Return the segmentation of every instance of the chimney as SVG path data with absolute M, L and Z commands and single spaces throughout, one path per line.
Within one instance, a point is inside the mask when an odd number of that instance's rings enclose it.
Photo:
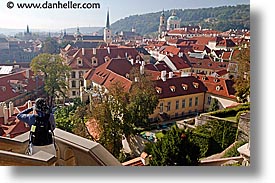
M 30 78 L 30 74 L 29 71 L 31 70 L 27 69 L 26 72 L 26 78 L 30 79 L 28 78 Z
M 162 70 L 164 71 L 161 71 L 161 79 L 164 81 L 166 81 L 166 70 Z
M 96 55 L 96 48 L 93 48 L 93 55 Z
M 143 66 L 145 66 L 145 61 L 142 61 L 141 64 Z
M 110 47 L 108 45 L 107 50 L 108 54 L 110 54 Z
M 143 75 L 144 73 L 144 65 L 141 65 L 140 68 L 140 74 Z
M 31 100 L 28 100 L 28 102 L 27 100 L 28 108 L 32 107 L 32 104 Z
M 14 106 L 13 102 L 10 101 L 9 104 L 9 117 L 11 117 L 14 113 Z
M 82 52 L 83 57 L 85 54 L 85 49 L 83 47 L 82 50 L 81 49 Z
M 129 61 L 130 61 L 133 66 L 134 64 L 134 59 L 130 59 Z
M 4 111 L 3 113 L 4 108 L 4 104 L 6 103 L 2 102 L 0 104 L 0 117 L 4 117 Z
M 9 113 L 7 106 L 4 106 L 3 110 L 4 118 L 4 125 L 7 125 L 8 123 L 8 115 L 9 117 L 8 111 Z
M 173 72 L 169 72 L 169 78 L 173 78 Z

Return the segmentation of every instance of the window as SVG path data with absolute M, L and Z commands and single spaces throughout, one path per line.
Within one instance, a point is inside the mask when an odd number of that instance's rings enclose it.
M 163 110 L 163 103 L 160 103 L 160 111 L 162 114 Z
M 76 77 L 76 73 L 74 72 L 75 71 L 71 72 L 71 78 L 75 78 Z
M 196 97 L 195 100 L 195 106 L 198 106 L 198 97 Z
M 179 101 L 176 101 L 176 110 L 180 109 L 179 108 Z
M 76 86 L 76 81 L 74 79 L 72 82 L 71 80 L 71 84 L 72 88 L 75 88 Z
M 76 91 L 72 91 L 72 96 L 76 96 Z
M 83 59 L 79 58 L 77 60 L 78 65 L 82 66 L 83 64 L 82 60 Z
M 189 107 L 192 107 L 192 98 L 189 98 Z
M 83 71 L 79 71 L 79 78 L 82 78 L 83 76 Z
M 170 111 L 171 107 L 171 102 L 168 102 L 167 107 L 167 111 Z
M 208 96 L 207 100 L 207 104 L 210 105 L 211 103 L 211 96 Z
M 185 108 L 185 99 L 183 99 L 182 102 L 182 108 Z

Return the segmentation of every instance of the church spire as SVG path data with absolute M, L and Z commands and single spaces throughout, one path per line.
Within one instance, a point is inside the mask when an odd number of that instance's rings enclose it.
M 108 8 L 107 15 L 106 28 L 109 29 L 110 29 L 110 25 L 109 16 L 109 10 Z
M 30 33 L 28 24 L 27 27 L 27 32 L 25 33 L 29 34 Z

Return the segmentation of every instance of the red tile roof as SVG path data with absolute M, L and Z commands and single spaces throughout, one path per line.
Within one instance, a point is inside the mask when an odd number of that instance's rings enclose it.
M 197 78 L 202 81 L 205 86 L 206 86 L 207 90 L 207 92 L 220 96 L 226 97 L 227 98 L 236 99 L 235 95 L 235 91 L 233 87 L 234 82 L 231 80 L 226 79 L 222 78 L 219 78 L 211 76 L 197 75 Z
M 155 81 L 155 87 L 162 89 L 160 93 L 156 92 L 159 96 L 160 99 L 165 98 L 169 98 L 178 96 L 187 95 L 205 92 L 207 89 L 202 82 L 193 76 L 189 76 L 185 77 L 181 77 L 171 78 L 167 78 L 166 81 L 160 80 Z M 184 90 L 183 85 L 187 85 L 187 89 L 185 89 Z M 171 90 L 171 86 L 176 89 L 173 91 Z M 197 89 L 196 87 L 197 84 Z
M 119 82 L 123 84 L 125 88 L 125 91 L 129 91 L 132 82 L 127 78 L 127 74 L 130 74 L 130 71 L 132 68 L 133 67 L 129 61 L 125 59 L 113 59 L 109 61 L 96 68 L 92 75 L 90 79 L 91 80 L 96 83 L 100 85 L 104 86 L 107 88 L 109 88 L 113 82 L 114 83 Z
M 13 88 L 11 83 L 9 82 L 14 82 L 15 80 L 18 84 L 19 82 L 21 86 L 25 90 L 24 93 L 33 91 L 37 89 L 36 87 L 40 87 L 44 85 L 44 83 L 41 78 L 37 77 L 37 83 L 32 71 L 29 69 L 27 69 L 16 73 L 7 75 L 0 77 L 0 101 L 6 101 L 13 98 L 18 96 L 23 93 L 18 92 L 14 92 L 14 88 Z M 29 71 L 29 78 L 26 77 L 26 72 Z
M 176 48 L 175 46 L 168 46 L 162 51 L 160 52 L 167 55 L 170 54 L 170 53 L 174 55 L 178 55 L 180 51 L 180 48 Z
M 173 57 L 169 55 L 167 56 L 178 70 L 182 69 L 191 68 L 191 67 L 188 62 L 187 60 L 183 60 L 185 59 L 180 57 L 176 55 L 173 56 Z
M 193 37 L 189 39 L 192 40 L 196 40 L 197 41 L 196 44 L 202 45 L 206 45 L 210 42 L 208 41 L 214 41 L 217 39 L 214 37 Z

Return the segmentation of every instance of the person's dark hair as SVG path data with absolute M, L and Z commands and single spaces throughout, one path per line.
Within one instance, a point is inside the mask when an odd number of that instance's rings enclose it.
M 49 108 L 45 99 L 43 98 L 38 98 L 37 100 L 36 98 L 35 105 L 35 110 L 38 111 L 48 113 L 49 112 Z

